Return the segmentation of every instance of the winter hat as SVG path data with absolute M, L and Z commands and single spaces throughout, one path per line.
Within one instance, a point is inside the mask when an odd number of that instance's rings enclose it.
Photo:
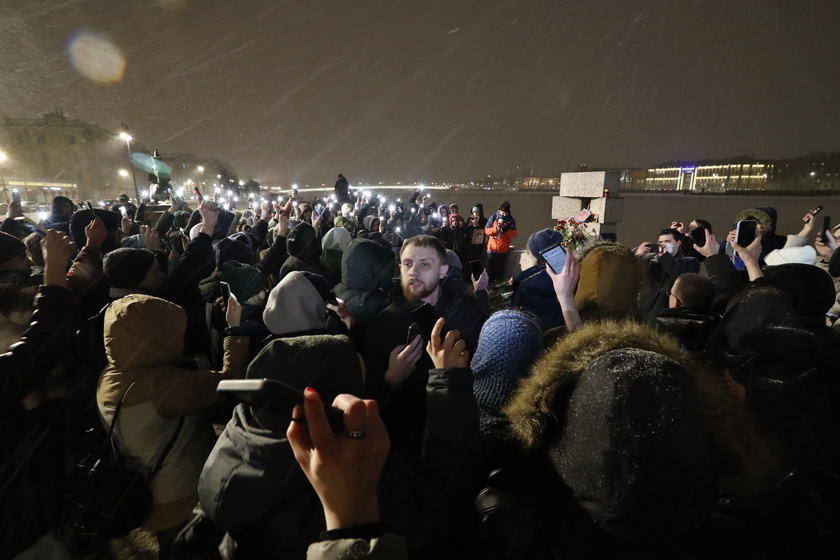
M 240 302 L 245 302 L 262 291 L 266 285 L 266 279 L 262 272 L 253 266 L 234 260 L 230 260 L 223 263 L 219 268 L 220 273 L 219 280 L 228 283 L 231 291 Z
M 563 235 L 559 232 L 550 228 L 546 228 L 531 235 L 527 242 L 528 247 L 533 256 L 539 257 L 541 251 L 555 244 L 560 244 L 563 240 Z
M 346 249 L 353 240 L 351 235 L 344 227 L 333 227 L 324 234 L 321 241 L 322 250 L 336 250 L 342 252 Z
M 792 304 L 798 317 L 818 317 L 823 318 L 825 314 L 835 303 L 836 293 L 833 280 L 827 272 L 819 267 L 811 264 L 793 263 L 788 263 L 775 266 L 770 266 L 763 269 L 765 280 L 785 293 Z
M 138 234 L 130 235 L 123 238 L 120 243 L 120 247 L 138 248 L 143 249 L 147 248 L 144 239 Z
M 335 218 L 333 224 L 334 222 L 334 229 L 339 228 L 346 229 L 346 225 L 348 222 L 346 218 L 340 215 Z
M 477 206 L 473 206 L 471 209 L 471 213 L 481 213 L 481 208 L 480 208 Z
M 343 335 L 308 335 L 296 337 L 275 339 L 268 343 L 250 363 L 245 376 L 250 379 L 272 379 L 280 381 L 302 391 L 307 387 L 314 387 L 325 404 L 329 405 L 337 395 L 344 393 L 359 395 L 363 394 L 364 373 L 359 355 L 350 339 Z M 269 412 L 270 406 L 262 407 L 251 405 L 252 415 L 263 428 L 273 430 L 286 430 L 290 421 L 289 417 Z
M 26 246 L 21 240 L 14 236 L 4 232 L 0 232 L 0 263 L 4 263 L 26 252 Z
M 511 207 L 509 202 L 508 201 L 504 201 L 499 205 L 499 210 L 501 210 L 509 213 Z
M 789 247 L 781 249 L 776 249 L 768 253 L 765 257 L 765 264 L 768 266 L 774 266 L 791 263 L 798 263 L 808 265 L 812 265 L 816 261 L 817 255 L 815 248 L 807 245 L 799 247 Z
M 115 288 L 130 289 L 134 288 L 141 283 L 155 262 L 155 253 L 146 249 L 122 247 L 109 252 L 105 256 L 103 262 L 103 271 L 110 282 L 111 286 Z
M 691 377 L 679 364 L 656 352 L 634 348 L 622 348 L 609 351 L 592 361 L 582 373 L 569 397 L 557 399 L 553 409 L 561 420 L 562 429 L 549 448 L 549 459 L 582 508 L 598 527 L 610 533 L 638 541 L 655 543 L 668 548 L 683 548 L 696 527 L 710 514 L 715 502 L 716 477 L 712 459 L 712 448 L 702 401 Z
M 750 370 L 762 371 L 762 375 L 772 375 L 788 381 L 815 363 L 819 352 L 819 345 L 814 334 L 804 329 L 797 317 L 789 298 L 774 287 L 747 289 L 735 296 L 709 339 L 706 349 L 711 357 L 728 368 L 735 380 L 742 384 L 751 384 Z
M 348 218 L 352 213 L 353 209 L 353 205 L 349 203 L 344 203 L 341 208 L 341 214 L 344 218 Z
M 300 223 L 292 230 L 289 233 L 286 241 L 288 254 L 306 261 L 317 261 L 321 254 L 322 250 L 315 231 L 313 227 L 307 223 Z
M 227 237 L 218 242 L 214 247 L 214 254 L 215 264 L 217 269 L 223 264 L 228 261 L 238 261 L 245 264 L 254 265 L 256 260 L 253 250 L 245 243 L 237 241 L 229 237 Z
M 92 222 L 91 209 L 77 210 L 70 218 L 69 231 L 71 237 L 78 248 L 83 248 L 86 244 L 86 239 L 85 228 Z M 116 231 L 120 226 L 122 217 L 119 213 L 97 208 L 92 211 L 96 217 L 99 217 L 109 233 Z
M 53 198 L 51 205 L 51 212 L 54 214 L 60 214 L 63 206 L 69 204 L 72 209 L 71 211 L 75 211 L 77 207 L 69 198 L 62 196 L 57 196 Z
M 269 331 L 276 335 L 281 335 L 323 329 L 326 321 L 326 306 L 325 301 L 318 290 L 302 271 L 291 271 L 270 291 L 263 314 L 263 320 Z
M 526 376 L 542 349 L 542 340 L 541 329 L 536 319 L 530 315 L 518 310 L 510 309 L 496 312 L 485 322 L 481 330 L 477 348 L 470 364 L 474 377 L 473 389 L 479 407 L 498 411 L 506 402 L 517 386 L 520 379 Z
M 229 236 L 229 238 L 239 242 L 247 245 L 256 254 L 259 249 L 259 242 L 255 236 L 250 233 L 246 232 L 238 232 Z

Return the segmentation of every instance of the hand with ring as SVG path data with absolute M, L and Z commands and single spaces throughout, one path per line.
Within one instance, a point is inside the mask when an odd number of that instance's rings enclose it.
M 372 400 L 363 400 L 345 393 L 336 397 L 332 405 L 344 411 L 345 432 L 336 434 L 330 429 L 321 399 L 313 389 L 307 388 L 304 394 L 304 403 L 295 407 L 293 414 L 294 419 L 304 419 L 307 423 L 291 422 L 287 431 L 287 436 L 297 460 L 322 502 L 328 530 L 379 521 L 379 510 L 377 496 L 377 487 L 390 446 L 387 430 L 380 417 L 377 403 Z

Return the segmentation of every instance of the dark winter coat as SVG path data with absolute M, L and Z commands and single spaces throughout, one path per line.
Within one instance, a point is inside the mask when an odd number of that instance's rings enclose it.
M 552 281 L 545 268 L 545 263 L 540 263 L 516 275 L 513 280 L 513 293 L 511 297 L 511 305 L 525 308 L 538 316 L 541 322 L 541 327 L 543 332 L 551 328 L 558 327 L 564 324 L 562 310 L 556 296 Z

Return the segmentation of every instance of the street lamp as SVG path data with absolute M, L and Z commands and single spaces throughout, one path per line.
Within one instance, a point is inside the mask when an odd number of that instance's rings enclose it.
M 130 147 L 130 143 L 133 139 L 131 135 L 127 134 L 124 130 L 119 134 L 119 138 L 125 141 L 129 158 L 130 160 L 131 152 Z M 136 200 L 139 204 L 140 199 L 139 194 L 134 167 L 132 166 L 131 168 Z

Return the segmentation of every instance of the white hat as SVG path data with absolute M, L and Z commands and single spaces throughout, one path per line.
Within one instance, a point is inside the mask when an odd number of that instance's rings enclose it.
M 765 264 L 769 266 L 773 266 L 791 263 L 810 264 L 814 264 L 817 258 L 817 254 L 815 248 L 811 246 L 801 246 L 797 247 L 788 247 L 781 249 L 777 249 L 772 251 L 765 256 Z

